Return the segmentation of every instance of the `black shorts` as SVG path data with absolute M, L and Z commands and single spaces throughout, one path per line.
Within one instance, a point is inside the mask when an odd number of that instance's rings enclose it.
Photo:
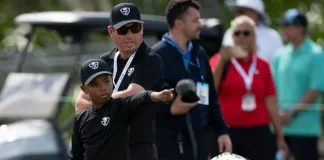
M 295 157 L 294 158 L 294 160 L 317 160 L 319 156 L 318 151 L 318 147 L 317 149 L 318 143 L 318 137 L 312 136 L 286 136 L 285 139 L 290 151 L 291 156 Z

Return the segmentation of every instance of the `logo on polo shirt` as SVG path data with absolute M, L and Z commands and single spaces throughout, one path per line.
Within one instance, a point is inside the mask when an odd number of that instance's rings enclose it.
M 129 68 L 128 71 L 127 75 L 129 76 L 134 72 L 134 68 Z
M 89 65 L 90 68 L 95 70 L 96 69 L 99 67 L 99 62 L 91 62 Z
M 108 117 L 103 117 L 101 123 L 103 126 L 107 126 L 109 124 L 110 118 Z
M 120 9 L 120 12 L 124 15 L 126 16 L 129 15 L 130 11 L 130 8 L 128 7 L 124 7 Z

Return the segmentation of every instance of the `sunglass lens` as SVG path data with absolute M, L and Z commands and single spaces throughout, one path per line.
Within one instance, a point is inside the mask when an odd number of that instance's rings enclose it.
M 251 32 L 250 34 L 250 31 L 235 31 L 234 34 L 234 36 L 238 36 L 242 35 L 246 37 L 249 36 L 250 36 Z
M 136 34 L 140 32 L 142 27 L 141 24 L 135 24 L 129 27 L 129 29 L 130 29 L 132 33 Z
M 244 36 L 249 36 L 250 34 L 250 32 L 248 31 L 244 31 L 242 32 Z
M 129 27 L 124 26 L 120 27 L 118 30 L 117 28 L 117 33 L 120 35 L 126 35 L 127 34 L 129 29 L 127 28 Z
M 236 36 L 240 36 L 241 32 L 239 31 L 235 31 L 234 34 Z
M 125 35 L 127 34 L 129 30 L 134 34 L 136 34 L 140 32 L 142 28 L 142 25 L 138 23 L 139 24 L 133 24 L 132 26 L 128 26 L 127 28 L 127 26 L 123 26 L 118 29 L 117 28 L 117 33 L 120 35 Z

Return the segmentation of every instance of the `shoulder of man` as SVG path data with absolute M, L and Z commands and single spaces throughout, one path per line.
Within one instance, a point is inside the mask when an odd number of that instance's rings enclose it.
M 285 55 L 287 55 L 287 53 L 292 51 L 293 49 L 292 45 L 293 44 L 289 43 L 285 45 L 276 50 L 276 51 L 273 56 L 273 60 L 275 58 L 279 58 Z
M 171 53 L 169 51 L 169 49 L 173 48 L 174 47 L 166 43 L 162 40 L 161 40 L 152 46 L 152 50 L 153 50 L 159 55 L 163 57 L 163 55 Z
M 141 59 L 142 61 L 142 63 L 145 59 L 145 61 L 144 63 L 141 64 L 148 65 L 146 64 L 151 64 L 155 66 L 157 66 L 159 64 L 163 66 L 163 62 L 161 57 L 160 56 L 155 50 L 148 46 L 143 42 L 143 43 L 140 47 L 137 52 L 145 52 L 146 55 L 145 58 Z
M 312 53 L 315 54 L 323 54 L 323 49 L 321 45 L 317 43 L 310 39 L 309 38 L 309 42 L 311 46 L 310 48 Z
M 99 58 L 103 60 L 107 63 L 108 63 L 115 58 L 114 57 L 115 53 L 119 50 L 116 48 L 115 47 L 112 51 L 108 52 L 102 54 Z
M 204 48 L 200 45 L 195 42 L 193 42 L 193 52 L 195 52 L 196 53 L 198 57 L 203 58 L 208 60 L 208 56 Z

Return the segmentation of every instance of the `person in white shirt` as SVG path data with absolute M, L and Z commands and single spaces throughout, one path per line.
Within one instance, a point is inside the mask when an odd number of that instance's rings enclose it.
M 267 61 L 270 62 L 277 49 L 281 48 L 283 45 L 283 41 L 279 33 L 273 29 L 267 26 L 271 23 L 270 22 L 268 15 L 265 13 L 264 8 L 264 4 L 262 0 L 236 0 L 234 3 L 228 4 L 229 8 L 233 11 L 236 17 L 241 15 L 245 15 L 248 16 L 254 20 L 257 25 L 256 34 L 256 42 L 257 46 L 256 47 L 257 55 Z M 232 32 L 229 28 L 225 33 L 223 39 L 223 43 L 222 41 L 223 46 L 233 46 L 232 33 Z

